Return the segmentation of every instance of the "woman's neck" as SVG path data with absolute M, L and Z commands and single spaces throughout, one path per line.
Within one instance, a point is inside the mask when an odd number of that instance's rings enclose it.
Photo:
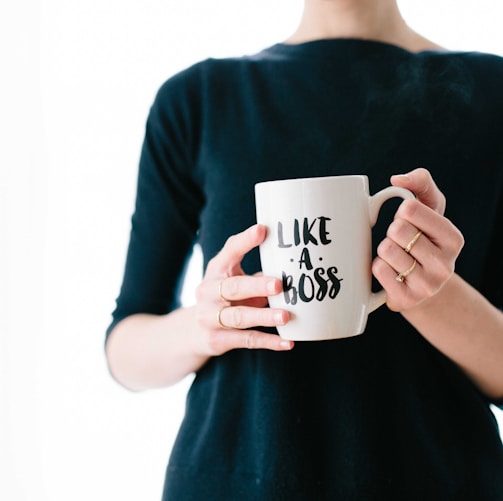
M 296 44 L 320 39 L 335 38 L 358 38 L 379 41 L 393 44 L 414 52 L 425 50 L 441 50 L 440 46 L 423 37 L 411 29 L 403 19 L 395 0 L 305 0 L 304 11 L 299 26 L 293 35 L 286 40 L 286 44 Z

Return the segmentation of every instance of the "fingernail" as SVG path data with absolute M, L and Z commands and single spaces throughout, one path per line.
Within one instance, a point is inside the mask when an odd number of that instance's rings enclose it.
M 276 285 L 276 280 L 271 280 L 267 282 L 266 288 L 269 294 L 277 294 Z
M 392 178 L 399 178 L 406 179 L 406 180 L 410 179 L 408 174 L 395 174 L 397 175 L 392 175 Z
M 278 312 L 274 314 L 274 320 L 277 325 L 282 325 L 285 323 L 283 314 L 282 312 Z
M 290 341 L 284 340 L 280 342 L 280 346 L 283 348 L 287 349 L 291 349 L 292 347 L 292 342 Z

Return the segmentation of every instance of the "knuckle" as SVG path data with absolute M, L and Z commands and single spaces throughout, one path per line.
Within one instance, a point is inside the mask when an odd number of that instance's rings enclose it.
M 219 254 L 217 254 L 211 258 L 208 262 L 206 269 L 206 274 L 212 274 L 218 267 L 218 262 Z
M 246 333 L 245 344 L 246 342 L 246 348 L 249 349 L 253 349 L 257 348 L 257 337 L 252 331 Z
M 243 327 L 243 323 L 244 321 L 243 316 L 243 312 L 241 307 L 233 307 L 232 310 L 232 327 L 239 329 Z
M 239 279 L 239 277 L 228 277 L 225 281 L 225 286 L 226 290 L 225 293 L 225 297 L 230 299 L 239 298 L 240 296 L 240 287 L 241 283 Z
M 395 245 L 391 238 L 386 237 L 386 238 L 382 240 L 378 246 L 377 250 L 377 254 L 381 257 L 383 258 L 390 257 L 390 256 L 393 252 Z
M 378 258 L 373 261 L 372 266 L 372 271 L 375 276 L 376 274 L 376 277 L 380 277 L 385 266 L 385 264 L 383 260 Z
M 226 240 L 224 244 L 223 249 L 227 250 L 232 249 L 237 238 L 237 236 L 235 235 L 230 235 Z
M 195 292 L 195 297 L 197 302 L 199 303 L 204 299 L 205 295 L 205 284 L 206 283 L 202 282 L 196 287 Z
M 462 234 L 453 224 L 450 229 L 446 231 L 446 236 L 442 242 L 442 246 L 445 253 L 453 256 L 457 256 L 463 247 L 465 242 Z
M 394 219 L 394 220 L 389 226 L 387 232 L 387 236 L 393 240 L 396 241 L 405 230 L 407 226 L 408 223 L 406 221 L 399 217 L 398 217 Z
M 453 239 L 454 250 L 457 255 L 462 249 L 464 247 L 465 241 L 463 234 L 456 228 L 455 236 Z
M 431 182 L 432 178 L 431 174 L 430 173 L 427 169 L 423 167 L 419 167 L 416 171 L 419 181 L 425 184 Z
M 384 288 L 389 272 L 389 266 L 386 261 L 379 257 L 374 260 L 372 267 L 372 272 L 375 277 L 381 284 Z
M 414 198 L 409 200 L 405 200 L 401 203 L 399 208 L 397 212 L 400 216 L 400 217 L 404 219 L 409 220 L 413 219 L 418 210 L 420 202 Z

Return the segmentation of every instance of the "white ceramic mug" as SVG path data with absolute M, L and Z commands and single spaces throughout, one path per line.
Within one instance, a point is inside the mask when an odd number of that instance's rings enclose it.
M 281 278 L 284 292 L 269 298 L 269 306 L 289 310 L 292 319 L 285 325 L 278 327 L 279 336 L 291 340 L 324 340 L 350 337 L 363 333 L 367 322 L 368 314 L 386 302 L 386 291 L 372 292 L 371 262 L 372 258 L 371 231 L 376 222 L 380 208 L 385 201 L 394 197 L 410 199 L 415 196 L 406 189 L 389 186 L 370 197 L 367 176 L 353 175 L 281 180 L 255 184 L 257 222 L 268 227 L 267 239 L 260 246 L 260 257 L 264 275 Z

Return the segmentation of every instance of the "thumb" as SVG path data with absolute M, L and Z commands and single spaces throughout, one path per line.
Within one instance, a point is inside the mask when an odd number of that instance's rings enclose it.
M 445 210 L 446 202 L 445 197 L 435 183 L 429 171 L 424 168 L 417 168 L 406 174 L 398 175 L 393 175 L 390 180 L 392 185 L 408 189 L 413 192 L 418 200 L 438 213 L 443 215 Z

